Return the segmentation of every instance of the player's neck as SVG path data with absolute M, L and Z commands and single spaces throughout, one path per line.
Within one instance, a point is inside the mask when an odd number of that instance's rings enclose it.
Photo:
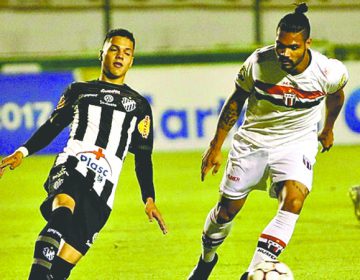
M 108 77 L 103 73 L 102 73 L 99 78 L 99 81 L 101 81 L 109 83 L 119 85 L 123 85 L 124 83 L 125 76 L 124 78 L 124 76 L 120 77 L 112 78 Z

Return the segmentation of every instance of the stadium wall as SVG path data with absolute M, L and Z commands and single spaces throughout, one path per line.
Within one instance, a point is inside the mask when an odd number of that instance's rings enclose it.
M 127 28 L 134 32 L 137 42 L 137 51 L 147 53 L 152 52 L 196 50 L 221 50 L 247 46 L 255 43 L 255 19 L 253 9 L 249 7 L 240 9 L 203 9 L 199 8 L 177 9 L 117 9 L 112 12 L 112 26 Z M 104 36 L 103 17 L 101 9 L 57 10 L 38 10 L 24 9 L 14 10 L 0 9 L 0 22 L 4 23 L 1 27 L 0 53 L 8 55 L 38 55 L 42 56 L 47 55 L 95 53 L 100 47 Z M 360 25 L 360 5 L 344 8 L 323 9 L 319 7 L 310 8 L 308 15 L 313 26 L 312 35 L 314 39 L 331 43 L 360 44 L 360 28 L 354 28 Z M 278 22 L 282 16 L 293 8 L 290 1 L 288 9 L 263 9 L 262 14 L 262 22 L 261 35 L 263 43 L 270 43 L 274 41 L 275 30 Z
M 234 88 L 234 80 L 240 65 L 239 63 L 227 63 L 229 64 L 202 65 L 157 66 L 135 67 L 128 73 L 127 84 L 146 96 L 152 106 L 154 115 L 155 141 L 155 149 L 159 151 L 167 151 L 204 149 L 207 145 L 214 132 L 218 114 L 224 101 Z M 8 154 L 25 141 L 48 117 L 55 107 L 60 96 L 65 87 L 74 80 L 86 80 L 98 78 L 98 68 L 80 68 L 74 71 L 33 73 L 29 74 L 0 74 L 0 87 L 2 91 L 0 101 L 0 154 Z M 346 101 L 335 128 L 335 140 L 337 144 L 360 144 L 360 82 L 354 78 L 360 71 L 360 62 L 354 61 L 345 62 L 350 74 L 350 79 L 346 88 Z M 67 129 L 50 145 L 41 152 L 46 154 L 58 152 L 66 140 L 68 135 Z

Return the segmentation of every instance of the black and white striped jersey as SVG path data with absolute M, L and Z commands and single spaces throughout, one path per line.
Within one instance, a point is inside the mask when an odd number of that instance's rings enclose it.
M 125 157 L 129 150 L 134 153 L 146 152 L 151 154 L 153 146 L 153 124 L 151 107 L 146 99 L 126 85 L 116 85 L 97 80 L 88 82 L 76 82 L 70 85 L 63 94 L 56 108 L 48 121 L 61 130 L 71 123 L 70 135 L 65 147 L 55 160 L 55 166 L 66 163 L 70 159 L 78 159 L 75 169 L 86 177 L 93 176 L 93 189 L 112 209 L 116 187 Z

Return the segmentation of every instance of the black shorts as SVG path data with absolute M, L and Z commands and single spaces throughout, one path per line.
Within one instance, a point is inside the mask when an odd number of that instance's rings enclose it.
M 44 187 L 48 194 L 48 196 L 42 204 L 40 208 L 42 214 L 45 219 L 48 220 L 52 212 L 52 204 L 54 197 L 58 194 L 66 194 L 72 197 L 75 202 L 75 206 L 72 223 L 68 230 L 68 234 L 64 235 L 63 239 L 69 244 L 84 255 L 90 247 L 101 229 L 105 224 L 110 214 L 111 210 L 95 192 L 92 188 L 92 184 L 88 182 L 85 177 L 74 168 L 77 164 L 69 160 L 66 164 L 62 164 L 52 168 L 48 177 L 44 185 Z

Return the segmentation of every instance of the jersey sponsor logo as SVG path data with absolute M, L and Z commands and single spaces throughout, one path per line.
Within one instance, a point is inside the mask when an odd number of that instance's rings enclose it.
M 56 190 L 63 184 L 64 180 L 63 178 L 60 178 L 54 182 L 53 185 L 54 190 Z
M 104 98 L 105 102 L 106 102 L 110 103 L 114 101 L 114 97 L 111 95 L 105 95 Z
M 50 261 L 52 261 L 54 259 L 55 255 L 55 250 L 52 248 L 46 247 L 42 250 L 44 251 L 42 252 L 45 258 L 46 258 Z
M 103 97 L 104 101 L 102 100 L 100 100 L 100 104 L 114 107 L 117 107 L 117 105 L 111 102 L 115 101 L 114 100 L 114 97 L 111 95 L 108 94 Z
M 147 114 L 139 123 L 137 127 L 139 132 L 143 138 L 147 139 L 149 135 L 150 131 L 151 121 L 149 116 Z
M 54 174 L 52 178 L 53 180 L 57 179 L 61 177 L 63 177 L 63 175 L 69 176 L 68 172 L 67 172 L 65 167 L 63 165 L 60 170 L 55 174 Z
M 89 151 L 81 152 L 77 154 L 81 162 L 85 163 L 87 167 L 96 172 L 98 176 L 96 177 L 97 181 L 102 182 L 103 178 L 112 175 L 112 170 L 110 165 L 105 156 L 105 154 L 103 154 L 103 150 L 100 148 L 96 151 Z
M 270 257 L 272 259 L 276 260 L 277 258 L 277 257 L 266 250 L 265 250 L 261 248 L 257 248 L 257 252 L 259 252 Z
M 61 97 L 56 107 L 56 110 L 58 110 L 64 107 L 65 103 L 65 99 L 64 95 L 62 96 Z
M 52 186 L 54 190 L 57 190 L 64 182 L 64 176 L 69 176 L 68 172 L 67 172 L 65 167 L 63 165 L 60 170 L 55 174 L 51 178 L 53 182 Z
M 120 91 L 118 90 L 113 89 L 111 90 L 101 89 L 100 92 L 103 93 L 109 93 L 116 94 L 120 94 Z
M 240 180 L 240 178 L 236 176 L 230 175 L 232 174 L 227 174 L 227 178 L 230 180 L 235 182 L 239 182 Z
M 136 109 L 136 102 L 132 99 L 128 97 L 123 97 L 121 102 L 124 108 L 127 112 L 130 112 Z
M 96 97 L 99 95 L 97 94 L 83 94 L 79 97 L 83 98 L 90 97 Z
M 58 231 L 52 228 L 48 228 L 47 232 L 58 236 L 60 239 L 62 236 L 62 234 Z

